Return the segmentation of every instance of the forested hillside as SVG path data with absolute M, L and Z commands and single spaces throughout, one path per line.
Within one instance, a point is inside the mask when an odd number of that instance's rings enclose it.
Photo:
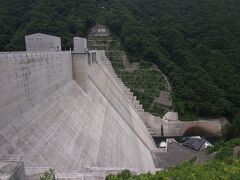
M 109 27 L 113 34 L 119 38 L 128 56 L 130 61 L 148 61 L 152 62 L 160 68 L 168 77 L 173 88 L 173 99 L 175 110 L 179 112 L 182 119 L 202 117 L 214 117 L 225 116 L 233 121 L 236 128 L 231 132 L 230 136 L 237 136 L 240 131 L 240 10 L 240 0 L 204 0 L 200 1 L 196 0 L 122 0 L 23 0 L 19 1 L 15 0 L 0 0 L 1 3 L 0 8 L 0 51 L 15 50 L 24 50 L 24 35 L 31 33 L 39 32 L 62 36 L 63 49 L 69 49 L 72 45 L 72 37 L 77 35 L 80 36 L 87 36 L 90 27 L 97 23 L 105 24 Z

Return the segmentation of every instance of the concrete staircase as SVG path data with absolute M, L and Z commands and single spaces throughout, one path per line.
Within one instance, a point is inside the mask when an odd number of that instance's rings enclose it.
M 123 82 L 117 75 L 114 69 L 113 68 L 112 64 L 108 58 L 106 56 L 104 51 L 102 52 L 102 56 L 101 58 L 104 63 L 110 72 L 112 76 L 115 79 L 119 86 L 123 91 L 128 98 L 130 100 L 137 111 L 137 112 L 142 113 L 144 112 L 143 106 L 140 103 L 138 99 L 137 101 L 137 97 L 133 95 L 133 92 L 128 88 L 126 86 Z
M 142 104 L 140 104 L 140 103 L 136 96 L 134 96 L 133 92 L 131 92 L 130 88 L 126 87 L 126 86 L 121 79 L 121 78 L 118 77 L 114 69 L 113 68 L 111 61 L 107 58 L 104 51 L 102 52 L 102 56 L 101 58 L 104 63 L 107 67 L 111 74 L 115 79 L 119 85 L 120 87 L 133 105 L 137 111 L 139 113 L 140 117 L 144 118 L 145 117 L 145 113 Z M 151 136 L 157 136 L 156 132 L 154 130 L 148 123 L 144 122 L 144 123 L 147 128 L 147 129 Z

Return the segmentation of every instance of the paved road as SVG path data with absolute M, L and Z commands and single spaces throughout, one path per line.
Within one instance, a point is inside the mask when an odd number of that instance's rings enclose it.
M 175 142 L 171 143 L 173 144 L 168 144 L 168 151 L 164 153 L 165 152 L 154 152 L 153 155 L 156 167 L 157 168 L 163 168 L 172 167 L 180 164 L 186 161 L 190 160 L 195 157 L 200 153 L 179 144 Z

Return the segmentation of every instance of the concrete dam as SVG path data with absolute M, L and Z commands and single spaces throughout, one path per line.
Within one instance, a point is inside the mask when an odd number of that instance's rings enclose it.
M 160 125 L 156 126 L 156 120 L 151 116 L 146 114 L 136 98 L 117 76 L 112 68 L 111 63 L 105 55 L 105 51 L 90 51 L 80 48 L 81 50 L 52 52 L 0 52 L 0 149 L 0 159 L 19 159 L 24 163 L 26 175 L 32 175 L 51 168 L 55 169 L 57 179 L 67 179 L 71 177 L 89 177 L 95 179 L 97 175 L 87 175 L 86 173 L 92 174 L 104 171 L 118 171 L 126 169 L 139 173 L 156 170 L 151 152 L 157 149 L 149 129 L 150 125 L 159 134 Z M 168 129 L 165 121 L 164 128 Z

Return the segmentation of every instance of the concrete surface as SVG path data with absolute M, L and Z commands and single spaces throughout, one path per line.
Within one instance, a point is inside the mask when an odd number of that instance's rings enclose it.
M 26 35 L 25 38 L 26 51 L 61 51 L 61 38 L 56 36 L 49 35 L 40 33 L 34 33 L 36 34 Z
M 179 120 L 178 117 L 178 113 L 176 112 L 172 112 L 170 111 L 168 112 L 164 115 L 162 119 L 166 121 L 178 121 Z
M 70 52 L 43 52 L 39 53 L 25 52 L 0 53 L 0 128 L 2 129 L 16 119 L 20 118 L 21 120 L 21 115 L 29 110 L 41 102 L 46 98 L 55 93 L 55 91 L 64 86 L 68 82 L 72 79 L 72 60 Z M 16 122 L 20 122 L 20 120 Z
M 20 160 L 14 159 L 0 159 L 0 179 L 3 180 L 26 180 L 25 172 L 24 168 L 24 164 Z
M 86 53 L 87 51 L 87 40 L 84 38 L 79 37 L 75 37 L 73 38 L 74 48 L 74 52 L 77 53 Z
M 106 56 L 104 51 L 92 51 L 88 53 L 68 52 L 24 52 L 0 53 L 0 157 L 19 157 L 25 163 L 27 174 L 33 176 L 50 168 L 55 169 L 59 179 L 101 179 L 108 172 L 129 169 L 137 173 L 154 172 L 155 166 L 152 156 L 152 152 L 156 152 L 156 146 L 151 135 L 178 136 L 185 133 L 187 129 L 197 126 L 193 122 L 188 124 L 178 121 L 168 121 L 144 112 L 142 106 L 133 94 L 116 75 L 109 60 Z M 197 122 L 198 125 L 202 123 L 215 132 L 222 130 L 219 122 L 213 123 Z M 164 167 L 164 155 L 162 161 Z
M 31 170 L 36 172 L 45 168 L 51 167 L 55 169 L 57 173 L 66 173 L 69 175 L 72 173 L 89 173 L 89 167 L 107 168 L 112 169 L 121 168 L 134 169 L 137 173 L 151 171 L 156 171 L 150 151 L 155 148 L 154 142 L 138 113 L 136 108 L 125 94 L 122 87 L 112 75 L 104 62 L 104 52 L 99 51 L 93 52 L 89 55 L 80 55 L 72 59 L 70 52 L 54 53 L 13 53 L 15 54 L 2 53 L 0 57 L 1 69 L 0 104 L 1 119 L 0 140 L 0 152 L 1 156 L 17 156 L 21 158 L 28 170 L 27 172 L 31 175 Z M 82 58 L 87 60 L 83 69 L 87 70 L 84 77 L 76 71 L 81 64 L 74 63 Z M 82 88 L 79 79 L 85 82 L 85 88 Z M 96 59 L 92 58 L 95 53 Z M 76 77 L 76 81 L 71 78 Z
M 226 122 L 227 122 L 225 118 L 219 119 L 208 120 L 190 121 L 186 122 L 182 121 L 180 121 L 176 118 L 175 117 L 177 116 L 173 116 L 173 118 L 170 118 L 172 113 L 165 115 L 163 119 L 159 118 L 161 117 L 154 116 L 149 113 L 143 112 L 141 116 L 147 127 L 152 136 L 172 137 L 179 136 L 201 136 L 208 137 L 221 136 L 222 132 L 222 128 Z

